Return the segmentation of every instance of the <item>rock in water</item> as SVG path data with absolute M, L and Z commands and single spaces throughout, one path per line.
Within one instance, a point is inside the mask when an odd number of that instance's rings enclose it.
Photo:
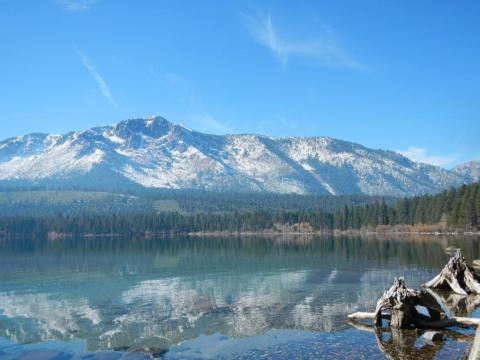
M 430 342 L 439 341 L 443 339 L 443 337 L 442 333 L 434 331 L 426 331 L 422 336 L 425 340 Z
M 168 352 L 168 348 L 169 344 L 167 340 L 163 338 L 157 337 L 153 337 L 151 338 L 145 339 L 129 347 L 127 351 L 132 352 L 141 352 L 149 355 L 153 358 L 158 358 L 167 352 Z

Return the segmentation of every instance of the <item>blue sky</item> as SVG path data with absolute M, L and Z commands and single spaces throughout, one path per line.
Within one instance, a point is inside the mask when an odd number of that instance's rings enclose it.
M 476 1 L 249 1 L 217 1 L 27 0 L 3 0 L 0 4 L 0 104 L 1 114 L 0 139 L 30 132 L 64 132 L 117 122 L 125 118 L 159 115 L 197 130 L 212 133 L 261 133 L 276 136 L 329 136 L 360 143 L 369 147 L 402 151 L 412 158 L 446 167 L 480 157 L 480 2 Z

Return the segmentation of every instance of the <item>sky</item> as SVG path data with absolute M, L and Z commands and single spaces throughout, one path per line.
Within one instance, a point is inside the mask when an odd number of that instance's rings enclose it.
M 1 0 L 0 8 L 0 139 L 34 132 L 61 133 L 114 123 L 125 119 L 158 115 L 196 130 L 209 133 L 258 133 L 273 136 L 327 136 L 355 142 L 369 147 L 399 151 L 412 159 L 449 168 L 462 162 L 480 158 L 480 1 L 356 1 L 266 1 L 240 0 L 236 1 L 60 0 Z

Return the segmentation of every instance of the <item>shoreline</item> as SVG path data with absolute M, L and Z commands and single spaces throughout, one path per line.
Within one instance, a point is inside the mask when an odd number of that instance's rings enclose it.
M 375 235 L 403 235 L 401 236 L 416 235 L 443 236 L 480 236 L 480 231 L 474 232 L 467 232 L 453 231 L 439 232 L 417 231 L 385 231 L 363 230 L 335 230 L 333 231 L 311 231 L 307 232 L 295 231 L 250 231 L 230 232 L 226 231 L 206 232 L 189 232 L 185 234 L 192 237 L 213 236 L 231 236 L 235 235 L 242 236 L 276 235 L 300 235 L 323 236 L 352 236 Z
M 0 238 L 18 238 L 22 237 L 45 238 L 53 240 L 78 237 L 85 238 L 104 238 L 133 237 L 143 237 L 147 238 L 184 236 L 191 237 L 226 237 L 281 236 L 380 236 L 407 236 L 454 237 L 464 236 L 471 237 L 480 237 L 480 231 L 461 231 L 457 230 L 441 231 L 426 231 L 382 229 L 381 230 L 367 229 L 359 230 L 308 231 L 295 231 L 291 230 L 285 231 L 266 230 L 252 231 L 208 231 L 186 232 L 162 232 L 156 233 L 152 232 L 136 233 L 58 233 L 54 232 L 42 233 L 12 233 L 0 232 Z

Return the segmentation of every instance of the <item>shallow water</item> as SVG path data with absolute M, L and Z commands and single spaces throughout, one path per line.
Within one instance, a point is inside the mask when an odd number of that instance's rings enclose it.
M 457 329 L 455 333 L 445 333 L 446 340 L 434 345 L 425 343 L 417 332 L 379 333 L 357 330 L 346 323 L 346 315 L 355 311 L 373 311 L 377 299 L 392 283 L 395 276 L 405 276 L 408 287 L 416 287 L 436 274 L 449 258 L 444 249 L 450 246 L 460 247 L 467 259 L 480 258 L 480 242 L 474 238 L 387 239 L 347 237 L 329 238 L 315 237 L 249 238 L 191 238 L 157 239 L 89 238 L 54 240 L 0 240 L 0 358 L 11 359 L 22 358 L 66 359 L 75 358 L 127 359 L 145 358 L 147 350 L 166 359 L 195 358 L 347 358 L 384 359 L 386 354 L 394 358 L 456 359 L 462 356 L 470 347 L 473 331 Z M 449 299 L 445 310 L 462 315 L 477 314 L 475 299 Z M 446 300 L 449 294 L 439 294 Z

